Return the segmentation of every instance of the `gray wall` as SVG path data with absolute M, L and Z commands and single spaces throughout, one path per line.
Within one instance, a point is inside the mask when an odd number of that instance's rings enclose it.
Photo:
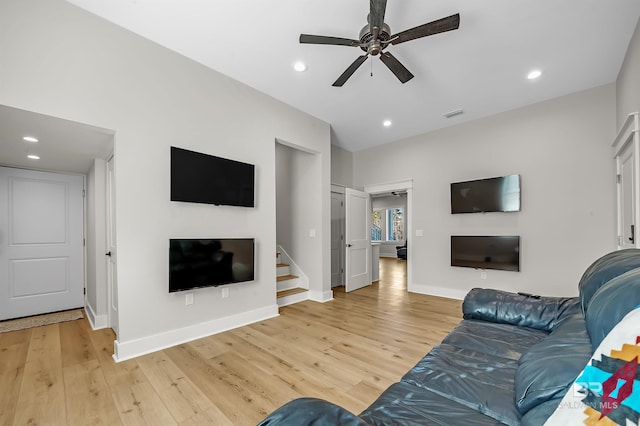
M 61 0 L 3 0 L 0 4 L 0 104 L 6 105 L 113 130 L 115 134 L 114 155 L 115 159 L 119 321 L 120 329 L 116 346 L 118 356 L 125 357 L 259 319 L 277 313 L 274 252 L 276 244 L 275 165 L 275 140 L 279 138 L 318 153 L 319 181 L 315 183 L 318 196 L 310 200 L 308 218 L 319 235 L 309 243 L 309 251 L 316 256 L 317 268 L 309 273 L 310 284 L 330 290 L 330 126 L 321 121 Z M 256 239 L 256 278 L 254 282 L 229 286 L 230 297 L 222 300 L 220 287 L 196 290 L 194 304 L 186 307 L 184 294 L 168 294 L 168 240 L 181 237 L 252 237 Z M 256 208 L 245 208 L 172 202 L 169 198 L 170 149 L 171 145 L 256 165 Z
M 354 183 L 356 187 L 413 178 L 414 185 L 412 221 L 414 229 L 408 231 L 415 236 L 415 229 L 423 230 L 424 237 L 409 237 L 412 245 L 413 282 L 409 284 L 410 291 L 461 297 L 470 289 L 477 286 L 552 295 L 576 295 L 578 279 L 586 267 L 599 256 L 615 248 L 615 174 L 610 145 L 615 135 L 615 86 L 607 85 L 375 148 L 354 153 Z M 454 215 L 450 213 L 450 182 L 499 176 L 520 173 L 522 181 L 522 211 L 517 213 L 497 213 Z M 450 234 L 471 235 L 521 235 L 521 272 L 488 271 L 485 280 L 477 270 L 450 266 Z M 384 164 L 403 164 L 402 169 L 379 166 Z
M 630 113 L 636 112 L 640 112 L 640 20 L 639 20 L 629 46 L 617 80 L 616 90 L 617 98 L 617 128 L 619 128 Z
M 335 145 L 331 145 L 331 183 L 347 187 L 353 187 L 353 153 Z

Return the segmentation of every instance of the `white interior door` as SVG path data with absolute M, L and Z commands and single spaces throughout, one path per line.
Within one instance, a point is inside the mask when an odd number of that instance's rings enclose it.
M 346 237 L 345 275 L 346 287 L 346 291 L 349 292 L 371 284 L 371 254 L 370 217 L 371 213 L 370 202 L 370 198 L 368 193 L 347 188 L 345 196 Z
M 0 167 L 0 320 L 84 307 L 84 207 L 83 203 L 84 181 L 83 176 Z
M 116 227 L 115 216 L 115 192 L 114 169 L 114 160 L 112 156 L 107 163 L 107 246 L 107 250 L 106 254 L 107 260 L 108 311 L 108 317 L 109 325 L 117 335 L 119 331 L 118 302 L 117 273 Z
M 619 246 L 622 248 L 631 248 L 636 247 L 636 237 L 635 208 L 636 201 L 635 198 L 635 161 L 636 163 L 634 144 L 629 144 L 619 156 L 619 206 L 618 206 L 620 218 L 620 235 Z

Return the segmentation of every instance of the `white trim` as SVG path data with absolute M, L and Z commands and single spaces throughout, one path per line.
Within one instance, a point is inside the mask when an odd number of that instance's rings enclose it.
M 285 263 L 289 265 L 290 273 L 298 277 L 298 283 L 297 287 L 307 289 L 309 289 L 309 282 L 310 282 L 308 277 L 295 262 L 291 257 L 281 245 L 277 245 L 277 250 L 280 254 L 281 263 Z
M 114 351 L 113 358 L 116 362 L 120 362 L 194 340 L 278 316 L 278 306 L 276 304 L 254 310 L 185 327 L 142 338 L 124 342 L 117 340 L 114 341 Z
M 614 148 L 614 157 L 618 156 L 620 153 L 632 139 L 634 135 L 640 131 L 639 114 L 637 111 L 628 115 L 623 124 L 619 130 L 611 146 Z
M 346 190 L 346 188 L 344 185 L 336 184 L 331 184 L 331 192 L 342 194 L 345 194 Z
M 413 179 L 409 179 L 405 180 L 402 180 L 383 183 L 379 184 L 365 185 L 364 187 L 364 191 L 370 194 L 374 194 L 383 193 L 394 191 L 405 190 L 413 188 Z
M 96 330 L 103 329 L 108 327 L 108 315 L 96 315 L 96 314 L 93 308 L 90 304 L 85 304 L 85 311 L 89 322 L 92 328 L 92 330 Z
M 323 303 L 328 302 L 333 300 L 333 292 L 334 291 L 331 290 L 327 291 L 309 291 L 309 295 L 308 299 L 317 302 Z
M 460 300 L 464 300 L 465 297 L 468 291 L 459 289 L 453 289 L 446 287 L 435 286 L 423 284 L 417 284 L 413 283 L 415 284 L 408 285 L 408 291 L 414 293 L 429 295 L 448 298 Z

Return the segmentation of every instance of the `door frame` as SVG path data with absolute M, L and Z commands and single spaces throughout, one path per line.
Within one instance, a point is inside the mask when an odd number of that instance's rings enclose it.
M 117 293 L 117 252 L 115 249 L 118 241 L 114 241 L 116 220 L 115 215 L 115 203 L 116 199 L 115 188 L 115 158 L 113 153 L 106 162 L 106 200 L 105 204 L 106 214 L 106 234 L 105 261 L 107 265 L 107 319 L 108 327 L 112 328 L 117 338 L 119 334 L 119 319 L 118 314 L 119 308 L 113 299 L 114 291 Z M 115 311 L 111 308 L 116 307 Z
M 407 210 L 405 227 L 406 225 L 406 237 L 418 237 L 419 239 L 422 235 L 412 235 L 413 225 L 413 179 L 404 180 L 382 183 L 366 185 L 364 187 L 364 191 L 372 195 L 387 193 L 394 191 L 403 191 L 407 193 Z M 412 261 L 413 243 L 409 243 L 407 246 L 407 291 L 413 291 L 413 263 Z
M 637 158 L 640 153 L 640 123 L 639 112 L 628 114 L 617 135 L 612 144 L 614 154 L 613 156 L 616 162 L 617 186 L 617 199 L 616 203 L 617 213 L 617 245 L 618 249 L 633 247 L 629 244 L 624 244 L 624 239 L 628 232 L 624 227 L 624 219 L 621 207 L 623 202 L 623 197 L 621 183 L 622 156 L 630 149 L 634 157 L 633 172 L 632 193 L 634 198 L 633 203 L 633 224 L 637 227 L 640 223 L 640 197 L 636 192 L 640 187 L 640 163 Z M 640 248 L 640 239 L 636 228 L 635 242 L 633 246 Z

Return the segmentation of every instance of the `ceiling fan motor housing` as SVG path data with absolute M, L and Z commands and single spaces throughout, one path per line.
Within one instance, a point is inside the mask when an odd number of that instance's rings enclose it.
M 373 34 L 371 33 L 369 25 L 364 26 L 360 32 L 359 40 L 361 41 L 362 45 L 360 47 L 363 51 L 368 53 L 373 56 L 377 55 L 388 45 L 387 41 L 391 38 L 391 31 L 389 26 L 384 22 L 381 31 L 380 31 L 377 39 L 374 39 Z

